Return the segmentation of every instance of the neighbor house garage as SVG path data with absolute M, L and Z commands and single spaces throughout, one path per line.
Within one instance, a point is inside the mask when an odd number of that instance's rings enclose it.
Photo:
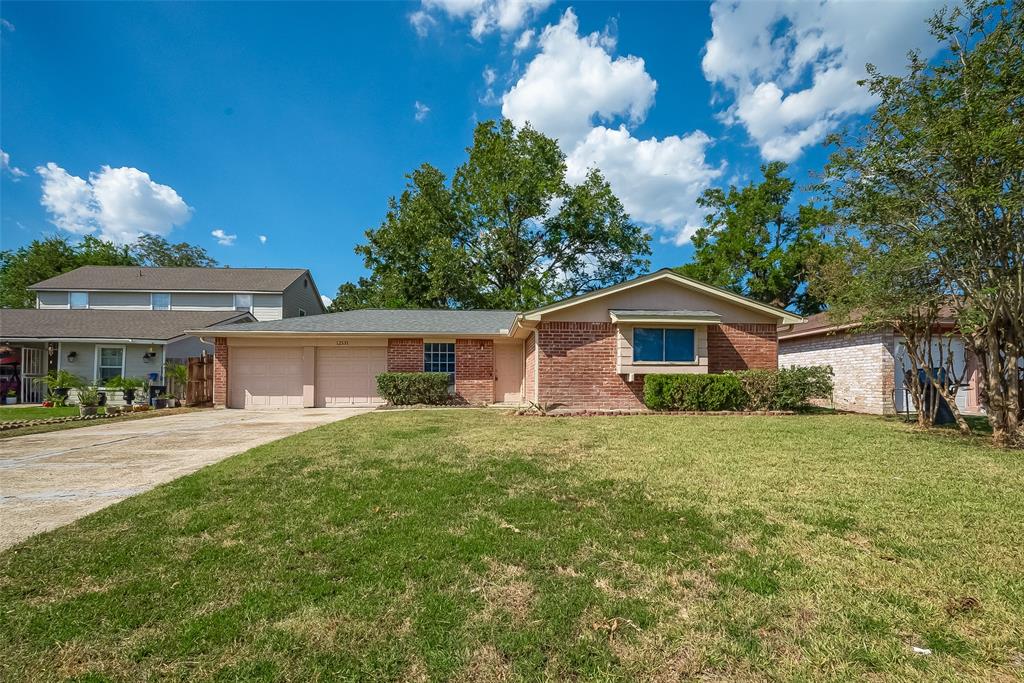
M 532 402 L 577 409 L 631 409 L 641 407 L 644 376 L 656 373 L 715 373 L 730 370 L 778 367 L 778 328 L 801 322 L 799 316 L 696 281 L 665 270 L 530 311 L 383 310 L 373 309 L 252 323 L 232 324 L 196 331 L 215 343 L 215 404 L 235 408 L 271 408 L 379 405 L 375 377 L 385 371 L 449 373 L 453 397 L 471 404 L 518 404 Z

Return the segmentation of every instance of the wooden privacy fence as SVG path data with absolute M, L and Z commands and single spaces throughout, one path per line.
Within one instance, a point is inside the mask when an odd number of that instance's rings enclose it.
M 205 355 L 200 357 L 189 357 L 188 362 L 188 381 L 185 393 L 185 405 L 190 406 L 211 404 L 213 400 L 213 356 Z

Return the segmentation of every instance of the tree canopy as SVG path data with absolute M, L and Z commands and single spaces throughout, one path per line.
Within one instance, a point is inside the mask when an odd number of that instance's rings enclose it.
M 379 228 L 366 231 L 366 242 L 355 248 L 372 274 L 356 283 L 345 283 L 339 288 L 332 311 L 371 306 L 427 308 L 438 307 L 527 309 L 636 276 L 648 268 L 649 236 L 632 221 L 598 169 L 591 169 L 578 185 L 567 182 L 565 157 L 554 140 L 527 126 L 519 128 L 506 120 L 478 124 L 466 161 L 458 167 L 450 181 L 441 170 L 425 163 L 409 175 L 405 192 L 389 201 L 389 209 Z
M 802 314 L 812 314 L 821 310 L 823 302 L 807 289 L 808 279 L 824 247 L 819 234 L 819 227 L 830 219 L 828 211 L 807 203 L 791 211 L 790 206 L 795 182 L 784 176 L 787 166 L 780 161 L 761 166 L 763 181 L 750 183 L 743 187 L 709 188 L 698 198 L 698 205 L 709 209 L 704 225 L 693 236 L 694 254 L 693 261 L 678 268 L 683 274 L 781 308 L 792 308 Z
M 145 234 L 132 244 L 120 246 L 90 235 L 76 241 L 63 235 L 38 240 L 17 249 L 0 251 L 0 308 L 32 308 L 35 302 L 35 295 L 27 289 L 30 285 L 86 265 L 129 266 L 179 266 L 212 267 L 218 264 L 203 248 L 185 243 L 172 244 L 160 236 Z

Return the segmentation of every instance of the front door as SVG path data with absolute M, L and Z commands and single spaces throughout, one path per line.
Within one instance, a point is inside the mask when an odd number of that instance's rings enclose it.
M 523 365 L 524 361 L 522 344 L 518 343 L 511 344 L 495 344 L 495 402 L 519 404 L 522 398 L 522 387 L 524 372 Z

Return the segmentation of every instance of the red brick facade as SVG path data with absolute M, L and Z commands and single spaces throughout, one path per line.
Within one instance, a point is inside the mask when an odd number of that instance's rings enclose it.
M 578 409 L 631 409 L 642 408 L 643 378 L 638 376 L 632 383 L 616 372 L 616 341 L 615 326 L 611 323 L 579 322 L 542 322 L 539 327 L 539 402 Z
M 392 338 L 388 340 L 387 361 L 387 371 L 392 372 L 422 372 L 424 368 L 424 362 L 423 339 Z
M 494 345 L 491 339 L 457 339 L 455 346 L 456 361 L 455 384 L 456 395 L 471 404 L 488 404 L 494 402 L 495 373 L 494 368 Z
M 227 407 L 228 385 L 228 363 L 229 361 L 227 339 L 222 337 L 216 337 L 213 364 L 214 379 L 213 392 L 213 402 L 215 407 Z
M 708 326 L 708 350 L 709 372 L 718 373 L 730 370 L 759 369 L 774 369 L 778 367 L 778 347 L 777 328 L 776 324 L 754 323 L 733 323 Z

